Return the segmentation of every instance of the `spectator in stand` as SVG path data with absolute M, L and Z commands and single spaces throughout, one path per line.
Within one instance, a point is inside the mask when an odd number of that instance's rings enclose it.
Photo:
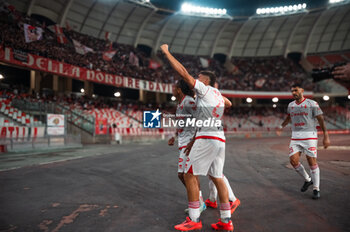
M 159 82 L 173 83 L 177 75 L 167 62 L 160 67 L 154 69 L 149 68 L 150 58 L 142 51 L 129 45 L 118 44 L 114 42 L 103 40 L 71 30 L 64 29 L 63 32 L 69 40 L 74 40 L 78 41 L 85 46 L 93 49 L 93 52 L 89 52 L 84 55 L 77 53 L 72 43 L 62 44 L 57 41 L 56 34 L 47 27 L 43 27 L 43 23 L 19 12 L 5 11 L 0 12 L 0 30 L 7 32 L 1 35 L 1 40 L 3 47 L 9 47 L 77 66 L 109 73 L 141 79 Z M 312 90 L 313 86 L 311 81 L 306 75 L 302 68 L 291 60 L 281 57 L 257 58 L 232 58 L 231 61 L 238 69 L 230 73 L 219 61 L 206 57 L 200 57 L 191 55 L 179 54 L 175 55 L 190 73 L 194 74 L 206 69 L 214 70 L 216 74 L 219 78 L 217 80 L 221 89 L 241 90 L 250 91 L 270 90 L 281 91 L 289 91 L 286 86 L 290 86 L 294 83 L 302 83 L 306 90 Z M 26 43 L 24 38 L 23 27 L 24 22 L 33 26 L 41 27 L 44 31 L 44 37 L 42 40 Z M 108 50 L 115 50 L 116 53 L 111 61 L 107 61 L 103 59 L 103 53 Z M 344 68 L 336 72 L 345 73 L 347 69 Z M 135 60 L 134 57 L 130 60 L 130 56 L 137 57 L 138 62 L 130 62 Z M 201 62 L 207 60 L 207 64 Z M 158 53 L 159 58 L 162 55 Z

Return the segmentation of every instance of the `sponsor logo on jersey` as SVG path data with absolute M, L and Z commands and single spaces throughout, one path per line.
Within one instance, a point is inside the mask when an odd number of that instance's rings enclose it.
M 306 112 L 299 112 L 297 113 L 293 113 L 289 114 L 292 116 L 290 117 L 299 116 L 308 116 L 308 113 Z
M 305 125 L 305 123 L 301 122 L 303 123 L 295 123 L 294 126 L 296 127 L 300 127 Z

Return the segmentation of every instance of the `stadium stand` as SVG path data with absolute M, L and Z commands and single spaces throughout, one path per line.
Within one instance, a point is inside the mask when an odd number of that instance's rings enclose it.
M 0 117 L 0 125 L 5 126 L 41 127 L 46 125 L 31 114 L 20 110 L 12 106 L 13 99 L 22 99 L 31 104 L 41 103 L 52 104 L 64 110 L 62 112 L 69 115 L 69 121 L 81 128 L 95 133 L 95 125 L 100 120 L 106 120 L 107 134 L 113 134 L 117 132 L 123 135 L 141 134 L 150 133 L 156 134 L 161 131 L 148 131 L 142 132 L 142 119 L 144 110 L 154 110 L 155 106 L 161 108 L 163 113 L 174 113 L 174 104 L 168 103 L 159 106 L 152 104 L 146 104 L 136 101 L 115 101 L 115 99 L 111 99 L 100 97 L 96 98 L 92 98 L 85 96 L 78 97 L 74 95 L 67 96 L 53 97 L 42 95 L 15 94 L 10 90 L 2 90 L 0 93 L 0 110 L 2 117 Z M 225 111 L 223 122 L 225 131 L 230 132 L 274 131 L 282 122 L 285 116 L 284 112 L 286 106 L 281 105 L 276 108 L 265 106 L 245 106 L 235 107 Z M 336 129 L 349 128 L 350 114 L 349 108 L 338 106 L 324 108 L 326 122 L 328 129 Z M 169 133 L 175 132 L 170 129 Z
M 170 65 L 166 63 L 162 65 L 159 61 L 162 56 L 159 52 L 155 58 L 148 57 L 145 53 L 138 49 L 131 46 L 100 39 L 68 29 L 63 29 L 64 34 L 67 39 L 67 43 L 61 43 L 56 40 L 56 35 L 50 29 L 34 19 L 15 10 L 15 13 L 11 12 L 1 12 L 0 29 L 9 31 L 3 35 L 2 42 L 2 46 L 9 47 L 74 65 L 94 70 L 142 79 L 166 83 L 173 83 L 176 75 Z M 218 61 L 207 56 L 199 56 L 179 54 L 174 54 L 184 65 L 192 75 L 196 76 L 199 71 L 207 69 L 215 71 L 219 77 L 219 86 L 221 89 L 236 90 L 253 90 L 258 91 L 264 89 L 269 89 L 272 91 L 283 91 L 288 89 L 290 85 L 296 82 L 302 82 L 307 90 L 312 90 L 313 86 L 311 81 L 301 67 L 289 59 L 281 57 L 243 58 L 232 58 L 231 63 L 238 68 L 233 72 L 228 70 Z M 24 28 L 24 23 L 30 23 L 44 30 L 44 34 L 43 39 L 29 43 L 25 43 Z M 73 41 L 78 41 L 85 50 L 84 54 L 79 54 L 76 49 Z M 115 51 L 115 54 L 109 59 L 105 57 L 105 52 Z
M 22 126 L 28 126 L 26 127 L 35 126 L 44 126 L 44 124 L 32 115 L 22 111 L 12 105 L 12 100 L 15 98 L 26 98 L 28 97 L 24 94 L 25 95 L 19 95 L 2 90 L 1 92 L 0 90 L 0 96 L 2 96 L 0 99 L 0 111 L 2 115 L 1 119 L 0 120 L 0 126 L 15 126 L 13 125 Z
M 102 28 L 98 36 L 83 30 L 67 26 L 63 28 L 57 25 L 46 25 L 42 22 L 17 10 L 13 7 L 2 5 L 0 23 L 0 30 L 8 32 L 1 35 L 1 48 L 8 47 L 77 66 L 93 70 L 146 80 L 168 83 L 174 83 L 177 75 L 167 62 L 162 63 L 163 55 L 155 49 L 152 58 L 134 44 L 118 42 L 118 38 L 112 42 L 108 39 L 101 39 Z M 268 55 L 256 50 L 255 54 L 251 49 L 245 49 L 247 44 L 237 50 L 233 49 L 236 41 L 233 39 L 228 53 L 221 51 L 227 55 L 226 62 L 220 61 L 213 57 L 215 45 L 209 57 L 208 52 L 200 53 L 202 40 L 194 53 L 186 50 L 187 41 L 182 50 L 177 48 L 176 33 L 170 44 L 173 43 L 176 58 L 189 70 L 190 74 L 196 76 L 199 71 L 209 69 L 217 73 L 219 89 L 250 91 L 289 91 L 290 85 L 300 82 L 306 90 L 315 90 L 311 79 L 301 66 L 285 56 L 283 52 L 275 52 L 272 46 Z M 140 102 L 122 102 L 106 103 L 106 99 L 100 98 L 96 99 L 84 97 L 78 98 L 65 97 L 29 96 L 21 96 L 32 104 L 36 102 L 56 102 L 62 113 L 69 113 L 70 122 L 93 131 L 97 120 L 106 119 L 109 128 L 114 126 L 118 128 L 142 128 L 142 112 L 146 109 L 154 109 L 153 105 L 148 106 Z M 282 109 L 274 109 L 261 106 L 257 108 L 251 107 L 246 108 L 240 106 L 238 111 L 227 112 L 224 118 L 225 130 L 272 130 L 280 124 L 283 119 Z M 0 122 L 24 125 L 42 126 L 43 124 L 32 116 L 12 106 L 7 97 L 3 98 L 0 109 L 5 117 Z M 316 67 L 321 67 L 342 61 L 349 61 L 350 56 L 348 52 L 337 53 L 329 52 L 325 53 L 313 53 L 307 56 L 307 60 Z M 268 25 L 273 25 L 274 19 L 253 19 L 245 21 L 243 26 L 240 22 L 232 21 L 227 29 L 231 29 L 238 25 L 236 32 L 242 27 L 242 35 L 248 36 L 247 43 L 254 38 L 257 25 L 264 20 L 265 32 L 272 30 Z M 26 24 L 43 29 L 43 39 L 26 43 L 24 29 Z M 339 112 L 338 115 L 333 115 L 328 120 L 334 128 L 341 128 L 347 111 L 337 107 L 333 112 Z M 276 34 L 288 31 L 289 16 L 284 16 L 280 19 L 286 19 L 280 31 L 275 31 Z M 171 104 L 161 106 L 164 111 L 174 106 Z M 61 30 L 62 41 L 58 39 L 57 30 Z M 220 35 L 233 34 L 223 30 Z M 313 51 L 318 51 L 319 46 L 312 46 Z M 237 44 L 242 43 L 243 39 L 237 38 Z M 258 46 L 264 44 L 262 36 Z M 250 33 L 246 32 L 250 27 L 254 28 Z M 165 41 L 157 40 L 156 45 Z M 299 32 L 297 27 L 295 32 L 297 37 Z M 288 43 L 284 47 L 287 52 Z M 215 43 L 222 43 L 219 39 Z M 342 43 L 345 48 L 348 44 Z M 124 2 L 119 5 L 129 4 Z M 316 17 L 315 14 L 309 17 Z M 105 55 L 110 52 L 110 56 Z M 343 14 L 343 10 L 339 10 Z
M 350 128 L 350 106 L 343 107 L 341 106 L 332 106 L 328 107 L 325 107 L 324 109 L 326 121 L 330 122 L 328 123 L 334 126 L 332 129 L 349 128 Z
M 326 54 L 321 54 L 309 55 L 307 58 L 308 62 L 312 64 L 314 68 L 321 68 L 328 67 L 334 64 L 339 63 L 346 63 L 350 61 L 349 53 L 334 53 L 328 54 L 330 53 L 324 53 Z
M 223 78 L 220 78 L 220 86 L 223 86 L 223 89 L 233 89 L 250 91 L 254 90 L 257 91 L 262 89 L 266 89 L 284 91 L 289 91 L 289 86 L 295 83 L 302 84 L 306 90 L 313 90 L 313 85 L 310 78 L 309 79 L 301 67 L 297 65 L 292 61 L 286 58 L 280 57 L 252 58 L 237 58 L 235 57 L 230 60 L 236 67 L 236 71 L 232 73 L 225 72 Z

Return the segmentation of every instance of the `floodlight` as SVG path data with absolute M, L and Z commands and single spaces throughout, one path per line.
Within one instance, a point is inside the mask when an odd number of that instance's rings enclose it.
M 331 98 L 327 95 L 324 95 L 323 98 L 324 101 L 327 101 Z
M 276 97 L 274 97 L 272 100 L 272 102 L 276 103 L 280 100 Z

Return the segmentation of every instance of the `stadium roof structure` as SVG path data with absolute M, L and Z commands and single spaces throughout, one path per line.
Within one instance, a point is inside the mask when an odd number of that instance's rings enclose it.
M 265 17 L 255 17 L 255 10 L 260 7 L 271 7 L 282 4 L 291 4 L 286 1 L 262 1 L 254 0 L 249 2 L 240 0 L 235 1 L 203 0 L 199 3 L 214 7 L 226 8 L 232 18 L 215 18 L 184 15 L 179 13 L 182 1 L 149 0 L 54 0 L 11 0 L 11 4 L 21 11 L 30 15 L 35 14 L 43 16 L 63 26 L 68 23 L 73 30 L 100 38 L 104 38 L 105 32 L 110 32 L 112 41 L 136 46 L 140 44 L 148 46 L 157 51 L 162 43 L 168 43 L 172 52 L 204 56 L 212 56 L 217 53 L 225 54 L 229 56 L 272 56 L 285 55 L 291 52 L 300 52 L 304 54 L 350 50 L 350 4 L 340 5 L 331 5 L 326 1 L 304 1 L 307 5 L 307 11 L 294 14 Z

